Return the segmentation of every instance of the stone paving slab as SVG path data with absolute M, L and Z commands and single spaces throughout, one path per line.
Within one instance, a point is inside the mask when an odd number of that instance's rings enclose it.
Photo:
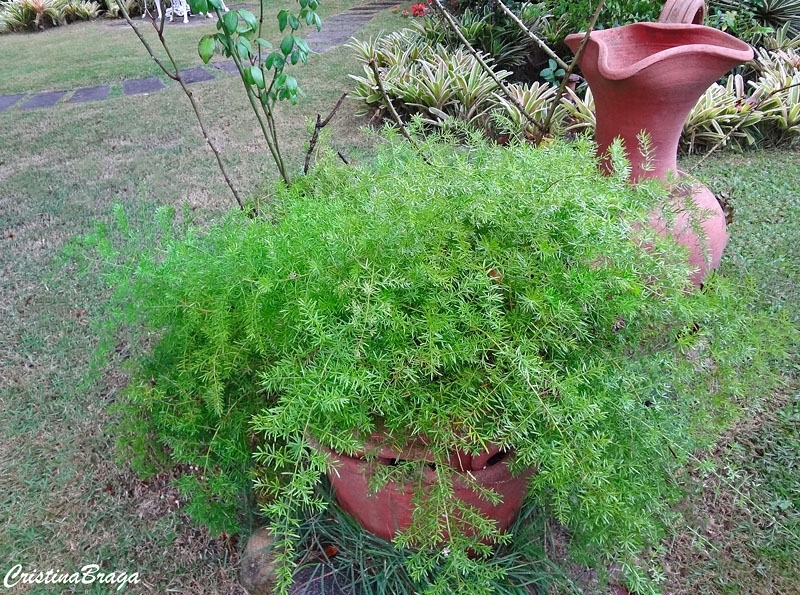
M 135 79 L 122 81 L 124 94 L 129 96 L 139 94 L 154 92 L 165 88 L 164 84 L 158 77 L 155 76 L 142 79 Z
M 343 43 L 347 41 L 352 37 L 352 33 L 343 33 L 345 34 L 327 36 L 327 37 L 308 41 L 310 45 L 313 42 L 322 44 L 333 45 L 337 45 Z
M 238 75 L 238 70 L 234 61 L 230 60 L 231 61 L 217 62 L 212 63 L 212 66 L 220 70 L 233 74 Z
M 199 66 L 180 71 L 181 76 L 186 84 L 190 84 L 212 80 L 216 77 L 203 67 Z
M 16 94 L 12 94 L 0 95 L 0 113 L 6 110 L 15 104 L 24 97 L 27 96 L 27 93 L 20 93 Z
M 107 99 L 109 94 L 110 88 L 109 84 L 99 85 L 99 86 L 80 88 L 76 89 L 69 101 L 69 103 L 82 103 Z
M 30 98 L 19 106 L 22 109 L 36 109 L 40 108 L 51 107 L 57 103 L 62 98 L 66 95 L 67 91 L 45 91 L 37 94 Z

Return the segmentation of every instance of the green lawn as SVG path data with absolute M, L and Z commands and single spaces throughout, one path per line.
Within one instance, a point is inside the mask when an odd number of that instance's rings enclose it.
M 75 570 L 96 562 L 106 571 L 138 572 L 146 585 L 135 593 L 242 593 L 235 581 L 240 540 L 211 537 L 188 521 L 166 473 L 144 482 L 113 456 L 110 409 L 125 382 L 125 360 L 132 356 L 123 338 L 114 347 L 117 366 L 95 370 L 92 363 L 104 301 L 110 290 L 96 277 L 77 276 L 77 263 L 61 254 L 70 239 L 90 231 L 97 220 L 109 220 L 113 203 L 125 204 L 135 231 L 152 225 L 153 209 L 163 204 L 191 210 L 203 220 L 235 206 L 190 113 L 187 100 L 175 85 L 158 93 L 41 110 L 0 112 L 0 317 L 4 329 L 0 355 L 0 568 Z M 684 506 L 685 525 L 652 556 L 667 593 L 800 593 L 800 349 L 784 373 L 785 388 L 755 405 L 713 453 L 700 453 Z M 796 148 L 713 155 L 696 173 L 715 190 L 728 193 L 736 211 L 722 272 L 761 289 L 764 305 L 800 328 L 800 153 Z M 155 74 L 156 68 L 129 29 L 102 20 L 29 35 L 0 35 L 0 93 L 72 88 Z M 215 80 L 191 86 L 237 186 L 246 196 L 264 192 L 275 175 L 237 80 L 221 73 Z M 344 47 L 314 58 L 296 74 L 308 97 L 295 107 L 282 107 L 278 115 L 292 170 L 300 168 L 309 120 L 327 114 L 358 68 Z M 354 103 L 347 103 L 330 128 L 330 145 L 352 159 L 359 159 L 374 141 L 360 129 L 367 121 L 354 115 Z M 181 66 L 201 64 L 195 49 L 197 40 L 212 24 L 167 28 Z M 404 19 L 386 10 L 358 33 L 359 37 L 405 25 Z M 108 588 L 78 586 L 66 593 L 108 593 Z M 332 14 L 351 2 L 325 4 Z M 52 593 L 43 587 L 23 592 Z M 697 160 L 683 160 L 686 169 Z

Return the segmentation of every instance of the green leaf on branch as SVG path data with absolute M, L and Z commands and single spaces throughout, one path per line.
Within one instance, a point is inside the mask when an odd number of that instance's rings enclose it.
M 264 48 L 268 49 L 272 49 L 273 45 L 267 40 L 262 38 L 257 38 L 255 41 L 258 45 Z
M 301 27 L 300 21 L 296 15 L 290 14 L 289 17 L 289 24 L 293 31 L 297 30 Z
M 280 45 L 280 49 L 284 56 L 288 56 L 292 51 L 294 47 L 295 41 L 294 37 L 291 35 L 287 35 L 282 41 Z
M 268 69 L 275 69 L 276 71 L 280 71 L 284 68 L 285 64 L 285 59 L 279 52 L 274 52 L 269 55 L 265 61 L 265 67 Z
M 228 43 L 228 39 L 225 35 L 221 34 L 217 34 L 214 36 L 219 43 L 220 43 L 223 49 L 223 52 L 226 57 L 231 57 L 232 54 L 230 44 Z
M 244 9 L 239 9 L 238 12 L 239 16 L 243 21 L 249 25 L 252 30 L 256 31 L 258 27 L 257 19 L 253 13 L 248 10 Z
M 260 89 L 265 89 L 265 82 L 263 74 L 260 67 L 255 65 L 248 67 L 245 71 L 246 75 L 248 78 L 248 83 L 256 85 Z
M 253 49 L 252 45 L 248 39 L 244 37 L 240 37 L 237 41 L 237 51 L 241 59 L 249 61 L 253 55 Z
M 208 64 L 215 51 L 216 45 L 214 37 L 210 35 L 204 35 L 201 39 L 198 45 L 198 52 L 205 65 Z
M 279 12 L 277 16 L 279 27 L 280 32 L 283 32 L 287 26 L 290 14 L 288 10 L 284 9 Z
M 198 14 L 207 14 L 209 10 L 208 4 L 208 0 L 188 0 L 189 7 L 193 13 Z
M 226 13 L 223 17 L 223 25 L 226 32 L 230 35 L 234 34 L 237 30 L 238 24 L 238 14 L 233 11 Z

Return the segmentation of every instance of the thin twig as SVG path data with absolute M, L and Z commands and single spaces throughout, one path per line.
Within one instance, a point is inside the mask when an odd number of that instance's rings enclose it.
M 522 104 L 509 90 L 496 75 L 480 55 L 463 35 L 458 25 L 452 17 L 446 10 L 439 0 L 432 0 L 437 7 L 446 22 L 459 39 L 464 46 L 478 62 L 483 69 L 498 86 L 506 97 L 518 108 L 523 116 L 532 124 L 541 131 L 543 130 L 542 124 L 529 114 Z
M 592 16 L 588 25 L 587 30 L 572 60 L 563 77 L 557 90 L 556 95 L 547 113 L 544 124 L 540 131 L 543 136 L 550 128 L 550 126 L 556 109 L 560 102 L 567 84 L 577 65 L 585 47 L 596 24 L 606 0 L 600 0 Z
M 344 92 L 339 99 L 325 120 L 321 121 L 321 117 L 318 113 L 313 134 L 310 140 L 309 145 L 305 160 L 303 173 L 307 175 L 310 165 L 310 160 L 314 149 L 318 141 L 320 130 L 324 128 L 331 120 L 336 112 L 340 107 L 347 96 L 349 92 Z
M 372 70 L 380 93 L 385 101 L 394 120 L 397 124 L 401 133 L 406 139 L 422 156 L 426 163 L 430 164 L 426 156 L 422 154 L 416 141 L 409 133 L 406 126 L 395 109 L 388 94 L 385 89 L 374 57 L 369 60 L 368 64 Z
M 188 88 L 171 53 L 163 35 L 164 19 L 164 10 L 158 27 L 155 23 L 155 18 L 152 19 L 153 25 L 157 32 L 159 40 L 167 55 L 173 68 L 171 72 L 156 55 L 147 41 L 133 22 L 121 0 L 116 0 L 117 4 L 127 23 L 133 30 L 151 57 L 166 75 L 179 83 L 190 102 L 199 125 L 204 139 L 214 154 L 219 168 L 240 209 L 244 211 L 244 203 L 229 176 L 222 160 L 220 152 L 208 134 L 204 121 L 200 113 L 199 107 L 192 93 Z
M 743 118 L 695 164 L 689 169 L 690 173 L 702 165 L 711 155 L 713 153 L 726 144 L 727 142 L 741 127 L 747 119 Z M 756 102 L 751 109 L 753 110 L 757 110 L 768 100 L 778 93 L 800 86 L 800 83 L 793 83 L 793 84 L 774 90 Z
M 537 37 L 522 21 L 519 17 L 515 14 L 502 1 L 495 4 L 503 10 L 508 17 L 524 32 L 550 57 L 555 60 L 558 66 L 566 70 L 568 66 L 545 42 Z

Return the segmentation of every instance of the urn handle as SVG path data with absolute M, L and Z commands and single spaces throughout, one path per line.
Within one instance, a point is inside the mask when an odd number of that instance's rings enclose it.
M 659 16 L 658 22 L 663 23 L 677 23 L 703 25 L 706 14 L 706 5 L 704 0 L 667 0 Z

